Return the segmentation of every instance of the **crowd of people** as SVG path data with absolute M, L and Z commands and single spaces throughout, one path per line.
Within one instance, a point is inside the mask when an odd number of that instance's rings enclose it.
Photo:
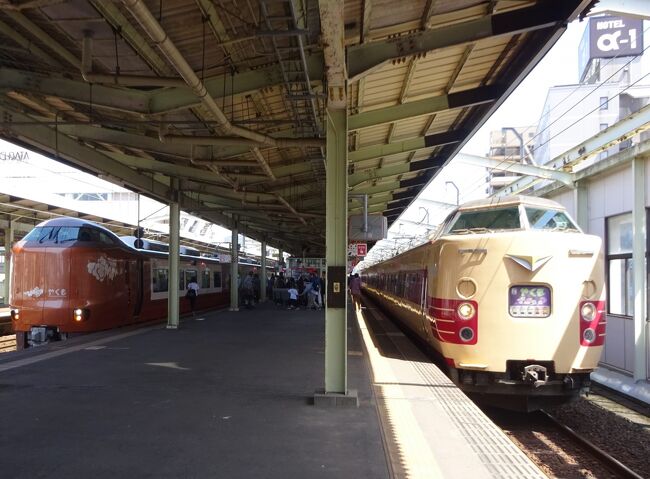
M 313 272 L 308 274 L 300 274 L 297 279 L 292 277 L 287 278 L 281 271 L 278 275 L 272 274 L 268 282 L 269 297 L 272 297 L 274 301 L 277 305 L 287 305 L 287 309 L 322 309 L 324 305 L 325 279 L 325 273 L 321 276 Z

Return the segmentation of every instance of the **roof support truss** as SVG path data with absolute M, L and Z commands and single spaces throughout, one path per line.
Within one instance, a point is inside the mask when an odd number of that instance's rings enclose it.
M 532 6 L 501 13 L 489 15 L 479 19 L 415 33 L 385 40 L 356 46 L 348 48 L 347 62 L 350 81 L 355 81 L 380 67 L 387 61 L 424 53 L 442 48 L 469 43 L 491 37 L 514 34 L 553 26 L 565 21 L 571 12 L 567 12 L 567 2 L 557 0 L 538 3 Z

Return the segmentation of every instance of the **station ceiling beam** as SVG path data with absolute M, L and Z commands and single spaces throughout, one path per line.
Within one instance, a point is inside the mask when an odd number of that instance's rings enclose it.
M 437 112 L 483 104 L 493 102 L 503 94 L 504 88 L 499 85 L 490 85 L 424 99 L 406 102 L 402 104 L 355 114 L 350 116 L 348 121 L 349 131 L 390 123 L 410 118 L 430 115 Z
M 347 64 L 350 81 L 355 81 L 379 68 L 388 61 L 428 52 L 442 48 L 466 44 L 493 37 L 516 34 L 555 26 L 566 21 L 575 8 L 572 3 L 559 0 L 541 1 L 532 6 L 501 13 L 487 15 L 479 19 L 424 31 L 376 42 L 348 47 Z
M 446 158 L 432 158 L 425 160 L 387 166 L 380 168 L 369 169 L 349 175 L 349 186 L 354 187 L 368 181 L 390 177 L 411 172 L 427 170 L 436 168 L 440 168 L 445 164 Z
M 460 142 L 466 137 L 467 132 L 463 130 L 452 130 L 452 131 L 429 135 L 424 136 L 417 138 L 394 142 L 382 145 L 375 145 L 362 148 L 348 153 L 348 157 L 351 162 L 359 162 L 388 156 L 403 153 L 412 152 L 427 148 Z

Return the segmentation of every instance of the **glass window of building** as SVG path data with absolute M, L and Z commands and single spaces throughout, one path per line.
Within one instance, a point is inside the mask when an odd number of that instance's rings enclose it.
M 625 316 L 634 316 L 634 293 L 632 251 L 633 227 L 631 212 L 607 218 L 607 273 L 608 313 Z
M 608 108 L 608 98 L 607 96 L 603 96 L 601 97 L 600 98 L 600 110 L 607 110 Z

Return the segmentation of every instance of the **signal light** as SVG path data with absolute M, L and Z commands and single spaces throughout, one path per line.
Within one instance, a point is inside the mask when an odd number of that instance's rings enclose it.
M 20 318 L 20 313 L 18 309 L 12 309 L 10 313 L 11 319 L 14 321 L 18 321 Z

